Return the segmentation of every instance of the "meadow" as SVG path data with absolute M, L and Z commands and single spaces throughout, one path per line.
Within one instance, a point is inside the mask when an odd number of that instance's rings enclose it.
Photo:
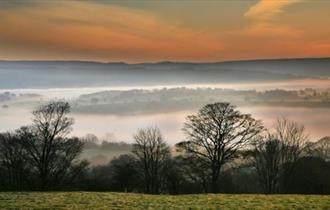
M 265 210 L 263 209 L 290 210 L 296 209 L 303 210 L 309 210 L 313 209 L 322 210 L 330 210 L 330 196 L 312 195 L 268 195 L 246 194 L 214 194 L 182 195 L 175 196 L 165 195 L 153 195 L 126 193 L 90 192 L 21 192 L 17 193 L 11 192 L 2 192 L 0 195 L 0 209 L 112 209 L 110 210 L 123 209 L 127 210 L 134 209 L 158 209 L 164 209 L 168 210 L 173 209 L 215 209 L 226 210 L 233 209 L 237 210 L 241 209 L 250 210 Z

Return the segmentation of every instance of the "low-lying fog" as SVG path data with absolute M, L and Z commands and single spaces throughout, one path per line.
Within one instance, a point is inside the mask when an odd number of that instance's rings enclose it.
M 163 135 L 170 144 L 174 144 L 184 138 L 184 136 L 181 130 L 186 116 L 197 111 L 197 108 L 188 108 L 184 110 L 139 114 L 124 114 L 126 115 L 106 113 L 102 114 L 80 113 L 75 112 L 71 114 L 75 121 L 74 127 L 72 135 L 82 136 L 91 133 L 101 137 L 108 133 L 114 134 L 116 140 L 131 142 L 133 133 L 139 128 L 147 126 L 157 126 L 163 131 Z M 238 107 L 242 112 L 251 114 L 254 118 L 262 120 L 267 127 L 271 127 L 275 122 L 277 117 L 284 116 L 288 118 L 304 124 L 311 137 L 311 140 L 317 140 L 324 136 L 330 135 L 330 107 L 326 106 L 320 107 L 301 107 L 274 105 L 270 106 L 262 104 L 257 106 L 249 105 L 240 106 Z M 31 111 L 35 105 L 34 103 L 17 102 L 14 106 L 3 107 L 3 103 L 0 102 L 0 131 L 12 130 L 19 127 L 30 123 L 31 115 Z M 78 88 L 46 89 L 30 89 L 0 90 L 0 94 L 6 91 L 17 94 L 28 93 L 40 94 L 44 97 L 43 101 L 56 98 L 71 100 L 77 99 L 80 95 L 98 92 L 108 90 L 126 90 L 130 88 L 125 87 L 117 88 L 102 87 L 98 88 Z M 285 89 L 300 89 L 308 87 L 317 88 L 329 88 L 329 80 L 321 80 L 317 83 L 311 80 L 280 82 L 254 85 L 248 84 L 216 85 L 212 85 L 212 88 L 230 88 L 238 90 L 247 89 L 263 90 L 280 88 Z M 210 87 L 210 85 L 197 85 L 192 86 L 187 86 L 190 88 L 203 87 Z M 152 87 L 135 87 L 145 89 L 164 88 L 163 87 Z
M 164 136 L 169 143 L 174 144 L 185 137 L 184 136 L 181 130 L 185 117 L 189 114 L 194 113 L 194 111 L 181 112 L 129 116 L 72 114 L 75 120 L 74 128 L 72 134 L 79 136 L 83 136 L 86 134 L 91 133 L 101 137 L 108 133 L 114 134 L 116 140 L 131 142 L 132 140 L 132 134 L 139 128 L 146 126 L 158 126 L 163 132 Z M 271 127 L 274 123 L 277 117 L 284 116 L 296 121 L 304 124 L 313 141 L 330 134 L 329 126 L 330 124 L 330 108 L 305 108 L 283 107 L 275 107 L 259 106 L 257 107 L 244 107 L 238 108 L 243 112 L 252 114 L 257 119 L 261 119 L 267 127 Z M 1 110 L 0 121 L 0 127 L 1 131 L 12 130 L 26 124 L 30 123 L 31 114 L 28 109 L 16 108 L 11 109 Z
M 184 85 L 184 87 L 191 88 L 219 88 L 241 90 L 269 90 L 276 89 L 297 90 L 307 88 L 325 89 L 330 88 L 330 79 L 312 79 L 306 78 L 306 79 L 278 81 L 269 82 L 247 83 L 233 83 L 211 84 L 200 84 Z M 0 89 L 0 94 L 7 91 L 13 93 L 31 93 L 40 94 L 50 98 L 72 98 L 77 97 L 82 94 L 88 94 L 102 91 L 113 90 L 120 90 L 143 89 L 154 89 L 169 88 L 182 87 L 177 85 L 161 85 L 157 86 L 153 85 L 146 86 L 123 86 L 101 87 L 95 87 L 73 88 L 59 88 L 37 89 Z

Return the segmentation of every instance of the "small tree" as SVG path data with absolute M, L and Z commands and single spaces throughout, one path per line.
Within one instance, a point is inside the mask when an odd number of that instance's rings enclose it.
M 254 163 L 260 183 L 267 194 L 271 194 L 276 192 L 280 175 L 281 161 L 281 142 L 273 137 L 274 136 L 269 135 L 265 140 L 261 139 L 255 144 L 255 148 L 253 153 Z
M 29 171 L 29 164 L 27 160 L 26 151 L 22 145 L 20 144 L 20 140 L 16 134 L 7 132 L 8 133 L 0 133 L 0 190 L 27 190 L 30 176 Z
M 139 165 L 142 170 L 144 184 L 146 193 L 158 194 L 160 192 L 162 173 L 166 161 L 170 156 L 170 151 L 168 146 L 163 139 L 160 130 L 157 128 L 144 128 L 146 129 L 141 129 L 134 135 L 135 143 L 133 146 L 132 152 L 134 153 L 138 160 Z
M 188 141 L 179 143 L 178 146 L 182 148 L 187 152 L 193 155 L 203 162 L 207 164 L 211 171 L 211 189 L 214 194 L 218 191 L 218 183 L 221 167 L 234 158 L 238 151 L 246 146 L 256 137 L 263 128 L 260 122 L 254 119 L 248 114 L 241 114 L 234 106 L 227 103 L 215 103 L 213 104 L 209 104 L 200 109 L 198 113 L 187 117 L 187 121 L 184 126 L 184 131 L 188 137 Z
M 136 165 L 136 160 L 134 156 L 130 154 L 125 154 L 123 155 L 118 156 L 120 157 L 114 159 L 109 163 L 111 167 L 111 180 L 112 184 L 111 185 L 113 190 L 117 191 L 126 192 L 132 192 L 132 191 L 137 189 L 138 187 L 138 173 Z
M 200 159 L 193 155 L 181 155 L 174 158 L 178 161 L 180 161 L 180 169 L 182 176 L 182 181 L 185 181 L 189 183 L 189 187 L 186 192 L 190 193 L 195 191 L 190 191 L 192 190 L 203 191 L 201 192 L 207 193 L 208 191 L 210 179 L 210 168 L 206 162 L 207 161 L 201 161 Z

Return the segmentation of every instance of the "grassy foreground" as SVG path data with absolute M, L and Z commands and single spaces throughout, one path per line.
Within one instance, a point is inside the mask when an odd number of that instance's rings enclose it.
M 131 209 L 164 209 L 168 210 L 173 209 L 215 209 L 226 210 L 230 209 L 237 210 L 242 209 L 251 210 L 255 209 L 262 210 L 266 209 L 287 210 L 297 209 L 301 210 L 305 209 L 308 210 L 313 209 L 326 210 L 330 210 L 330 196 L 300 195 L 233 195 L 227 194 L 187 195 L 174 196 L 162 195 L 154 195 L 136 194 L 116 193 L 72 192 L 26 193 L 0 193 L 0 209 L 81 209 L 107 209 L 111 210 L 122 209 L 128 210 Z

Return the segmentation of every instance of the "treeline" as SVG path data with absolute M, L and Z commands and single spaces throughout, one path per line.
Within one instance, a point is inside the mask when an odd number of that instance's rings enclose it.
M 126 115 L 138 115 L 143 114 L 171 112 L 186 110 L 192 110 L 200 107 L 207 103 L 219 101 L 230 101 L 241 106 L 257 106 L 255 105 L 270 106 L 301 107 L 324 107 L 328 108 L 330 104 L 330 90 L 303 89 L 299 90 L 285 90 L 279 89 L 259 91 L 253 90 L 240 90 L 213 88 L 190 88 L 182 87 L 180 88 L 171 88 L 155 89 L 151 90 L 141 89 L 118 91 L 120 90 L 105 91 L 89 94 L 81 95 L 78 99 L 73 101 L 73 112 L 83 114 L 112 114 L 125 116 Z
M 95 137 L 84 138 L 68 137 L 74 122 L 68 115 L 70 111 L 70 106 L 67 102 L 55 101 L 40 107 L 34 111 L 31 125 L 22 127 L 15 131 L 0 134 L 0 191 L 26 191 L 71 190 L 137 192 L 156 194 L 220 193 L 287 193 L 330 194 L 330 138 L 326 137 L 316 142 L 310 142 L 304 126 L 284 118 L 280 118 L 271 132 L 265 129 L 261 121 L 255 120 L 252 116 L 240 112 L 232 105 L 228 103 L 217 103 L 205 105 L 195 114 L 188 116 L 182 130 L 186 133 L 186 141 L 179 142 L 174 147 L 170 147 L 163 138 L 160 130 L 155 127 L 144 128 L 139 130 L 133 135 L 134 143 L 131 147 L 131 152 L 115 158 L 105 165 L 92 166 L 85 160 L 80 159 L 84 148 L 95 146 Z M 117 146 L 128 148 L 125 144 Z

